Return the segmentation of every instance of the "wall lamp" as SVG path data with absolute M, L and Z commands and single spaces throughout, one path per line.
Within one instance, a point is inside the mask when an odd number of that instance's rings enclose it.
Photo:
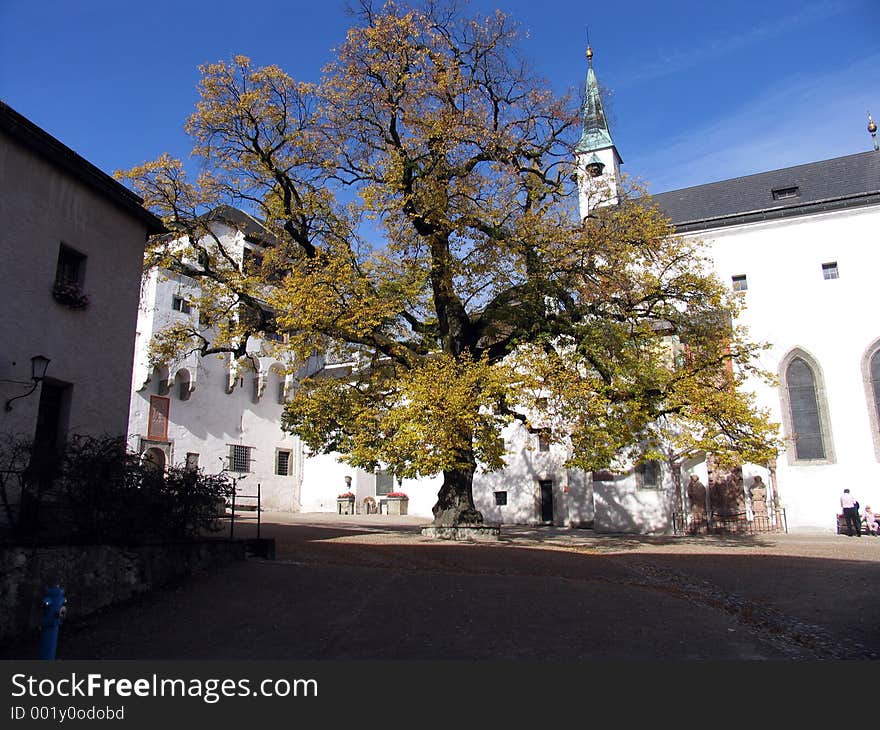
M 5 404 L 5 409 L 7 412 L 12 410 L 12 402 L 18 399 L 26 397 L 32 394 L 36 389 L 39 384 L 44 378 L 49 364 L 51 360 L 41 355 L 36 355 L 31 358 L 32 370 L 31 377 L 33 384 L 30 390 L 25 393 L 7 400 Z

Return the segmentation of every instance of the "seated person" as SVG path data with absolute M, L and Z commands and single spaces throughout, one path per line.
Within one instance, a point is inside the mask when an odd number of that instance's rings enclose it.
M 869 505 L 866 505 L 863 512 L 862 516 L 865 522 L 867 531 L 871 534 L 876 535 L 880 532 L 880 525 L 877 521 L 874 513 Z

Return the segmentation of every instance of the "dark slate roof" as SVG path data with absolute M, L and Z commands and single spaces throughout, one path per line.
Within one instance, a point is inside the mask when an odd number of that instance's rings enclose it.
M 0 100 L 0 129 L 24 146 L 32 150 L 92 189 L 143 223 L 150 234 L 162 233 L 166 230 L 159 219 L 143 207 L 143 200 L 133 192 L 105 173 Z
M 653 200 L 681 232 L 720 227 L 880 203 L 880 152 L 869 151 L 852 155 L 780 169 L 662 193 L 653 196 Z M 797 196 L 774 199 L 773 191 L 797 188 Z

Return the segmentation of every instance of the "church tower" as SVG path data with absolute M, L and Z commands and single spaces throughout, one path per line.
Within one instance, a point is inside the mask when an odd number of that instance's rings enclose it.
M 611 136 L 600 95 L 599 88 L 592 62 L 593 53 L 592 48 L 588 47 L 586 53 L 588 64 L 583 112 L 583 129 L 581 138 L 576 148 L 580 214 L 584 220 L 593 209 L 605 205 L 613 205 L 619 202 L 620 167 L 622 161 Z

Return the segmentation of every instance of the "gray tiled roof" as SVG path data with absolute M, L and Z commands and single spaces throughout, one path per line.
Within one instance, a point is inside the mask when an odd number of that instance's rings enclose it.
M 652 198 L 671 219 L 679 231 L 698 230 L 864 205 L 880 203 L 880 152 L 870 151 L 657 194 Z M 798 187 L 798 196 L 774 199 L 772 190 Z

